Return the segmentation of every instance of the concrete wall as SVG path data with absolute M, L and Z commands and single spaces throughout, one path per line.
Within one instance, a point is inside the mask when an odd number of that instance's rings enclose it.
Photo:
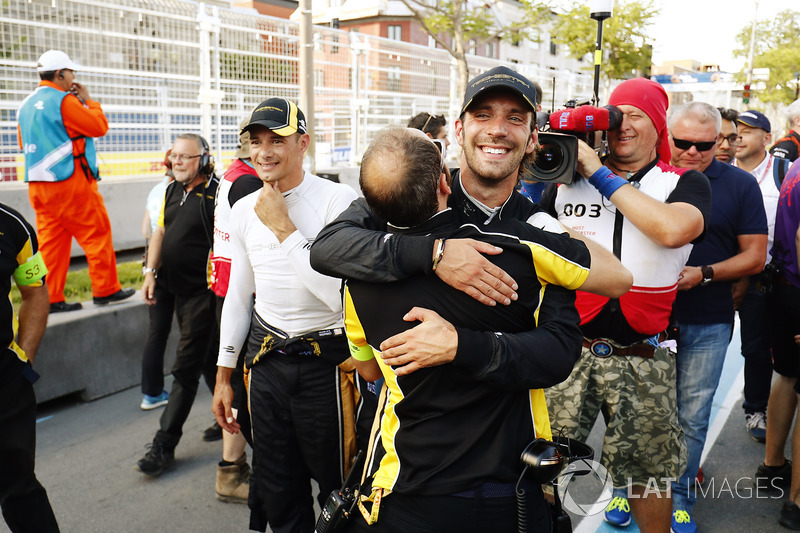
M 119 180 L 106 179 L 99 182 L 99 189 L 104 199 L 111 223 L 115 250 L 120 251 L 141 248 L 145 245 L 141 230 L 147 196 L 154 185 L 161 181 L 160 177 Z M 0 201 L 19 211 L 30 222 L 35 225 L 35 216 L 29 202 L 27 184 L 20 182 L 0 184 Z M 318 170 L 319 173 L 334 173 L 339 175 L 340 182 L 349 184 L 358 192 L 358 168 L 348 168 L 346 169 L 330 169 Z M 84 255 L 81 248 L 73 240 L 72 257 Z
M 149 325 L 147 307 L 138 291 L 132 298 L 119 303 L 100 307 L 85 301 L 83 310 L 50 315 L 47 328 L 33 366 L 41 377 L 34 386 L 38 401 L 42 402 L 77 392 L 82 399 L 88 401 L 141 384 L 141 367 L 142 353 Z M 177 344 L 177 324 L 173 323 L 172 331 L 165 353 L 165 373 L 170 370 L 174 361 Z

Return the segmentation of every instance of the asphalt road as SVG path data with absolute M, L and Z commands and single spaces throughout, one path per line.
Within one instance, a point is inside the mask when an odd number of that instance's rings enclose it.
M 138 409 L 141 397 L 137 387 L 89 403 L 66 400 L 51 402 L 40 407 L 38 426 L 37 475 L 47 490 L 63 532 L 99 533 L 120 532 L 193 532 L 248 531 L 248 509 L 243 505 L 221 503 L 214 498 L 216 465 L 221 455 L 221 442 L 207 443 L 201 439 L 202 430 L 211 425 L 210 392 L 202 386 L 184 430 L 184 436 L 177 449 L 175 466 L 154 480 L 133 469 L 156 431 L 161 409 L 147 412 Z M 745 431 L 741 401 L 741 358 L 736 341 L 731 346 L 722 383 L 715 402 L 711 435 L 715 440 L 703 465 L 706 481 L 694 513 L 701 533 L 768 532 L 788 531 L 776 524 L 783 500 L 774 494 L 758 493 L 752 489 L 752 477 L 763 456 L 763 445 L 752 441 Z M 603 524 L 599 515 L 585 517 L 573 515 L 575 532 L 614 531 L 629 533 L 637 531 L 635 525 L 619 530 Z M 571 490 L 579 500 L 594 489 L 588 480 L 578 479 Z M 601 428 L 597 426 L 588 443 L 600 450 Z M 0 533 L 9 531 L 0 520 Z M 46 376 L 41 379 L 57 379 L 57 376 Z

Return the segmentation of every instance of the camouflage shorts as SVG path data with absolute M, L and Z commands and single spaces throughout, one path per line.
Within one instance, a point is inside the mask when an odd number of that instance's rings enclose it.
M 572 438 L 586 441 L 598 415 L 601 411 L 607 424 L 602 453 L 602 463 L 608 470 L 617 489 L 630 485 L 651 486 L 655 483 L 662 490 L 666 492 L 669 482 L 667 478 L 678 479 L 686 468 L 687 454 L 683 431 L 678 420 L 676 394 L 676 372 L 674 356 L 663 348 L 656 348 L 653 358 L 613 356 L 606 358 L 596 357 L 585 347 L 568 380 L 545 391 L 553 434 L 563 433 Z

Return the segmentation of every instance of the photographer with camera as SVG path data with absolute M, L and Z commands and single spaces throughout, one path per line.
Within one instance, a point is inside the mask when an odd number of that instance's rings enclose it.
M 602 459 L 617 488 L 630 487 L 632 512 L 641 532 L 669 532 L 672 507 L 669 483 L 663 478 L 679 478 L 686 466 L 686 448 L 677 416 L 675 360 L 665 340 L 678 281 L 694 242 L 703 236 L 709 215 L 711 196 L 708 179 L 700 172 L 669 167 L 670 153 L 666 120 L 668 98 L 663 88 L 655 82 L 640 78 L 625 81 L 613 91 L 608 101 L 622 113 L 621 124 L 608 132 L 608 156 L 602 163 L 595 150 L 580 140 L 577 169 L 585 179 L 545 190 L 542 202 L 563 224 L 596 240 L 603 247 L 613 252 L 634 275 L 633 288 L 620 298 L 608 298 L 579 291 L 576 304 L 581 314 L 581 327 L 584 338 L 582 355 L 568 380 L 546 391 L 553 429 L 567 428 L 569 437 L 585 441 L 600 411 L 604 413 L 607 425 Z M 565 110 L 551 115 L 550 125 L 558 124 L 576 110 Z M 610 506 L 628 504 L 615 497 Z M 660 492 L 651 490 L 655 482 Z

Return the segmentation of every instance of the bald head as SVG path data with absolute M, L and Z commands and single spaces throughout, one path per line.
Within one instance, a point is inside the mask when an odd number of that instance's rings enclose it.
M 374 212 L 392 224 L 399 227 L 411 227 L 423 223 L 438 212 L 438 199 L 437 195 L 442 166 L 440 153 L 436 146 L 425 134 L 418 130 L 398 127 L 389 127 L 380 130 L 367 149 L 362 159 L 359 183 L 365 198 Z

